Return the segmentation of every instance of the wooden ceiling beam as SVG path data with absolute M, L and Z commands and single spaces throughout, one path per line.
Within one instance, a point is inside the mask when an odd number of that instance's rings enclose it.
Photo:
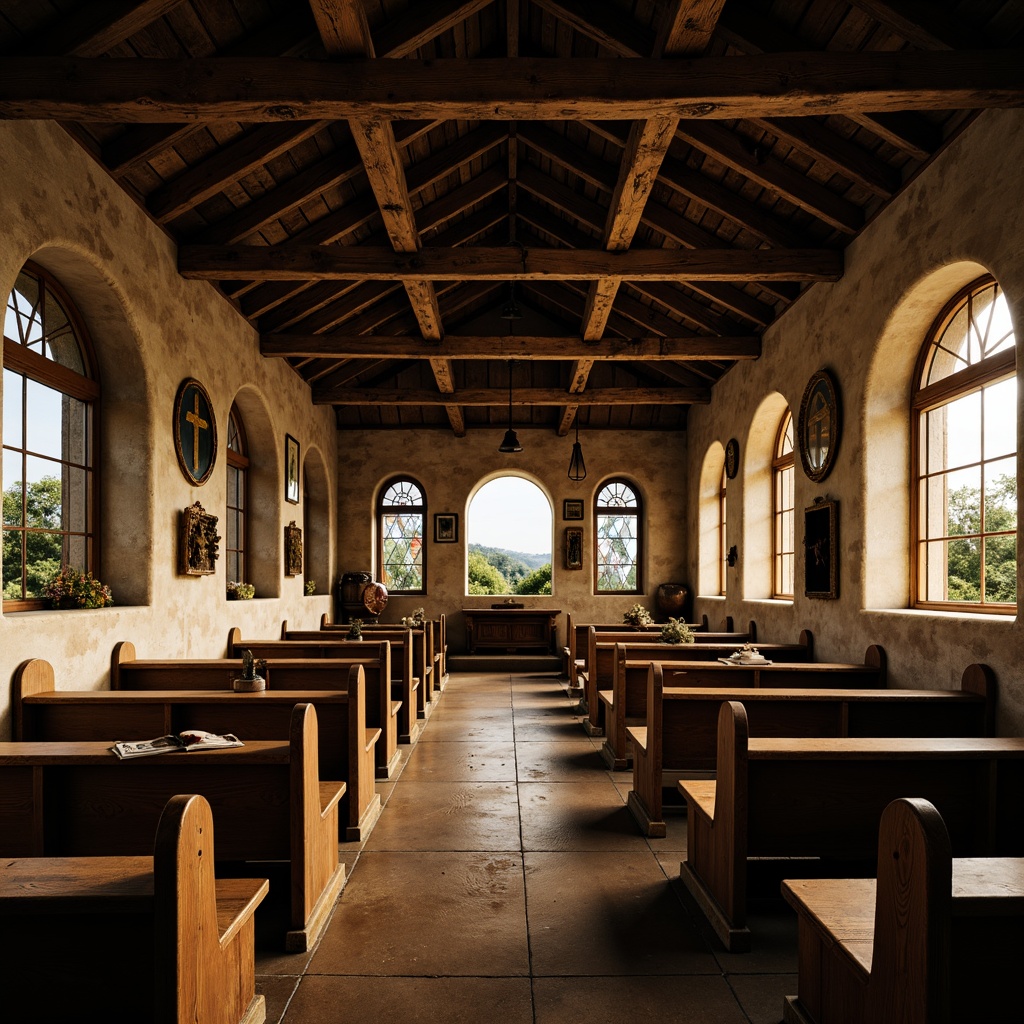
M 1018 107 L 1024 102 L 1024 55 L 1017 49 L 945 52 L 795 53 L 672 61 L 645 58 L 630 61 L 627 75 L 619 59 L 454 58 L 430 61 L 357 59 L 336 63 L 285 58 L 91 59 L 56 57 L 9 57 L 0 63 L 0 118 L 74 120 L 101 123 L 147 123 L 209 120 L 251 122 L 342 119 L 584 120 L 666 118 L 732 119 L 771 116 L 853 115 L 878 112 Z
M 412 4 L 400 18 L 373 34 L 373 43 L 378 55 L 395 58 L 408 56 L 424 45 L 468 18 L 490 4 L 493 0 L 420 0 L 416 4 Z
M 486 123 L 468 132 L 440 149 L 429 157 L 410 166 L 406 175 L 408 191 L 413 194 L 423 191 L 451 174 L 462 166 L 482 156 L 508 139 L 508 127 L 500 123 Z
M 668 337 L 696 337 L 697 333 L 665 314 L 651 304 L 646 304 L 633 296 L 625 289 L 621 289 L 616 299 L 615 313 L 621 317 L 618 330 L 622 337 L 629 337 L 635 335 L 638 329 L 644 333 L 655 333 Z M 563 287 L 576 291 L 585 299 L 586 291 L 579 282 L 564 282 Z
M 686 387 L 656 389 L 620 387 L 591 389 L 572 397 L 578 405 L 597 406 L 709 404 L 711 395 L 710 388 Z M 357 405 L 446 406 L 452 401 L 452 396 L 434 391 L 400 388 L 345 388 L 339 389 L 313 388 L 313 404 Z M 556 388 L 516 388 L 513 392 L 513 406 L 563 406 L 567 400 L 567 391 Z M 508 404 L 507 388 L 460 389 L 455 395 L 459 404 L 466 407 L 501 407 Z
M 634 291 L 664 306 L 699 329 L 726 336 L 738 333 L 743 329 L 738 323 L 721 315 L 668 283 L 630 281 L 629 285 Z
M 434 343 L 411 337 L 389 337 L 337 335 L 262 334 L 260 341 L 261 354 L 270 357 L 293 358 L 382 359 L 429 359 L 439 357 L 463 360 L 518 359 L 566 361 L 581 358 L 597 361 L 646 361 L 747 360 L 760 358 L 762 341 L 756 337 L 662 337 L 654 335 L 596 341 L 584 341 L 578 336 L 551 337 L 545 336 L 476 335 L 456 336 L 449 334 L 440 342 Z
M 399 282 L 386 283 L 373 282 L 361 284 L 356 287 L 337 287 L 326 303 L 318 303 L 314 312 L 304 316 L 301 307 L 297 305 L 293 309 L 275 310 L 259 319 L 258 328 L 261 332 L 280 330 L 294 323 L 294 330 L 311 334 L 332 329 L 337 324 L 356 316 L 385 297 L 402 290 Z
M 864 222 L 863 212 L 859 207 L 837 195 L 826 187 L 766 152 L 759 151 L 753 144 L 748 148 L 740 136 L 721 125 L 689 122 L 679 122 L 675 136 L 716 160 L 808 212 L 834 229 L 852 235 L 860 230 Z
M 622 251 L 494 247 L 450 248 L 430 247 L 414 252 L 393 252 L 378 246 L 307 246 L 286 244 L 275 246 L 181 246 L 178 255 L 178 271 L 189 279 L 314 280 L 446 281 L 513 280 L 594 280 L 611 277 L 634 281 L 734 281 L 738 280 L 835 281 L 843 275 L 843 252 L 829 249 L 684 250 L 642 249 Z
M 95 0 L 63 15 L 20 52 L 36 53 L 65 54 L 86 58 L 98 57 L 137 33 L 178 6 L 183 0 Z
M 463 246 L 491 230 L 500 224 L 507 221 L 509 216 L 507 205 L 499 200 L 490 203 L 456 222 L 434 236 L 431 240 L 431 245 L 438 247 L 452 247 Z
M 982 33 L 973 31 L 962 17 L 947 17 L 932 0 L 898 0 L 894 3 L 881 0 L 849 0 L 853 5 L 887 27 L 896 35 L 917 47 L 928 50 L 949 50 L 982 47 L 986 45 L 998 45 L 998 41 L 982 37 Z
M 656 35 L 630 18 L 623 16 L 622 9 L 604 0 L 533 0 L 533 4 L 588 38 L 592 39 L 609 52 L 621 57 L 633 57 L 651 54 L 657 40 Z
M 427 232 L 441 228 L 450 220 L 508 187 L 508 180 L 502 168 L 494 166 L 476 175 L 466 184 L 453 189 L 440 198 L 416 210 L 416 223 L 421 236 Z

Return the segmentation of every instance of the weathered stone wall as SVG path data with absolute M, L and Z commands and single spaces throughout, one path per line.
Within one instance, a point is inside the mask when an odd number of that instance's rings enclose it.
M 339 457 L 339 572 L 373 571 L 376 563 L 375 508 L 381 485 L 394 474 L 409 474 L 425 488 L 428 505 L 427 544 L 428 593 L 423 597 L 401 597 L 389 602 L 387 618 L 396 618 L 421 605 L 431 618 L 443 611 L 448 617 L 450 647 L 454 651 L 464 650 L 463 607 L 489 607 L 498 597 L 466 596 L 467 512 L 473 496 L 483 484 L 501 475 L 520 475 L 532 481 L 547 495 L 553 510 L 553 595 L 517 598 L 529 607 L 559 607 L 583 621 L 619 621 L 624 610 L 639 600 L 654 611 L 653 595 L 660 583 L 680 581 L 687 556 L 682 514 L 687 499 L 684 481 L 685 433 L 603 431 L 580 435 L 589 476 L 578 484 L 566 479 L 573 440 L 556 436 L 552 430 L 517 430 L 524 452 L 504 455 L 497 451 L 504 429 L 497 426 L 490 430 L 472 430 L 463 438 L 455 438 L 447 431 L 343 431 Z M 634 481 L 643 501 L 646 527 L 643 583 L 646 595 L 595 595 L 593 567 L 593 500 L 603 482 L 616 475 Z M 584 527 L 583 570 L 564 570 L 564 527 Z M 433 544 L 433 513 L 459 513 L 459 544 Z M 585 520 L 567 524 L 562 518 L 562 500 L 570 497 L 584 500 Z M 560 642 L 565 638 L 565 615 L 558 622 Z
M 18 663 L 39 656 L 54 664 L 60 689 L 106 687 L 111 649 L 118 640 L 134 640 L 140 657 L 223 657 L 228 627 L 238 624 L 247 636 L 278 636 L 283 618 L 298 627 L 311 626 L 330 608 L 329 586 L 334 574 L 337 436 L 331 411 L 311 407 L 308 389 L 283 362 L 262 359 L 255 334 L 206 283 L 186 281 L 176 273 L 176 247 L 87 155 L 53 123 L 0 123 L 0 292 L 6 299 L 24 262 L 30 258 L 53 272 L 70 293 L 86 321 L 97 352 L 104 397 L 100 438 L 103 461 L 101 578 L 112 585 L 116 606 L 105 610 L 15 613 L 0 616 L 0 738 L 10 737 L 10 678 Z M 180 511 L 198 499 L 210 513 L 223 517 L 226 497 L 225 454 L 228 411 L 236 399 L 243 412 L 253 460 L 253 572 L 258 598 L 250 602 L 226 602 L 223 558 L 211 577 L 184 577 L 177 574 L 177 531 Z M 305 598 L 302 577 L 283 576 L 283 527 L 293 519 L 302 526 L 302 508 L 283 501 L 283 445 L 286 431 L 298 439 L 317 514 L 321 549 L 317 562 L 321 597 Z M 172 405 L 181 379 L 192 376 L 205 383 L 215 409 L 219 439 L 218 465 L 204 487 L 190 487 L 178 467 L 172 441 Z
M 999 732 L 1019 734 L 1024 727 L 1024 689 L 1018 673 L 1024 646 L 1019 618 L 928 613 L 907 610 L 910 591 L 910 462 L 908 405 L 914 362 L 930 322 L 958 288 L 988 270 L 1005 289 L 1019 340 L 1024 338 L 1024 114 L 1018 111 L 986 112 L 892 203 L 847 250 L 845 274 L 839 283 L 814 285 L 765 335 L 762 358 L 739 364 L 716 386 L 710 407 L 694 407 L 689 422 L 687 492 L 696 496 L 708 447 L 735 437 L 741 444 L 740 472 L 728 486 L 728 543 L 737 545 L 740 560 L 729 574 L 726 599 L 697 597 L 696 608 L 711 615 L 732 614 L 739 622 L 755 619 L 761 637 L 793 641 L 802 627 L 813 629 L 820 658 L 859 661 L 869 643 L 881 643 L 888 652 L 891 680 L 896 686 L 956 686 L 965 665 L 988 662 L 999 676 Z M 779 395 L 797 415 L 806 380 L 822 366 L 834 373 L 842 396 L 842 435 L 834 467 L 827 480 L 813 484 L 796 464 L 796 596 L 794 602 L 765 601 L 767 565 L 763 563 L 766 423 L 757 410 L 771 407 L 771 428 L 777 424 Z M 802 511 L 820 494 L 839 500 L 840 596 L 835 602 L 803 597 Z M 687 535 L 698 535 L 697 501 L 687 506 Z M 688 576 L 696 578 L 697 550 L 688 549 Z M 1018 451 L 1021 420 L 1018 397 Z

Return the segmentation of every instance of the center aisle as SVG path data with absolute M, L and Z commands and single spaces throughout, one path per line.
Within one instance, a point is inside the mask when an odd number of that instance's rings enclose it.
M 377 786 L 387 804 L 367 842 L 341 845 L 350 878 L 319 945 L 309 955 L 258 958 L 256 981 L 267 997 L 267 1021 L 288 1024 L 392 1024 L 499 1021 L 503 1024 L 614 1024 L 647 1018 L 665 1023 L 774 1024 L 780 1020 L 783 994 L 795 992 L 793 941 L 787 933 L 778 950 L 731 956 L 715 949 L 680 900 L 679 863 L 685 852 L 685 817 L 670 818 L 668 839 L 642 838 L 625 805 L 630 773 L 604 770 L 597 739 L 588 739 L 558 676 L 544 674 L 454 673 L 395 782 Z

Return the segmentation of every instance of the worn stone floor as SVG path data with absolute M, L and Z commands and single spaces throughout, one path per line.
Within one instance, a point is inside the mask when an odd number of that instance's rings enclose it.
M 676 1024 L 779 1024 L 784 994 L 796 992 L 796 923 L 779 901 L 768 900 L 751 916 L 752 952 L 727 955 L 703 923 L 677 878 L 686 842 L 685 816 L 669 817 L 669 837 L 649 840 L 641 836 L 625 805 L 631 774 L 604 770 L 597 739 L 589 739 L 557 675 L 454 672 L 416 745 L 405 749 L 397 778 L 377 787 L 386 805 L 375 828 L 363 844 L 341 844 L 349 879 L 318 945 L 307 955 L 257 954 L 257 984 L 267 1001 L 267 1021 L 288 1024 L 463 1024 L 498 1021 L 502 1024 L 609 1024 L 645 1020 Z

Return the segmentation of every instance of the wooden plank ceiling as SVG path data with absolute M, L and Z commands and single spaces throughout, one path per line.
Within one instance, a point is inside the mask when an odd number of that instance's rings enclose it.
M 0 117 L 57 119 L 179 244 L 179 272 L 211 281 L 257 331 L 265 358 L 284 358 L 310 385 L 313 402 L 335 405 L 339 427 L 428 427 L 455 432 L 505 425 L 510 378 L 514 385 L 515 423 L 567 433 L 578 415 L 582 428 L 677 429 L 735 362 L 760 356 L 762 332 L 807 288 L 842 276 L 844 246 L 982 107 L 1024 103 L 1024 0 L 196 0 L 0 0 Z

